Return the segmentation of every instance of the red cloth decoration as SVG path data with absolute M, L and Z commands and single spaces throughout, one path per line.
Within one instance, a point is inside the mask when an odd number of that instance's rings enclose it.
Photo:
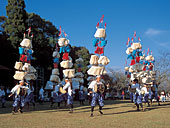
M 139 63 L 140 59 L 140 57 L 136 57 L 136 62 Z
M 27 62 L 27 56 L 25 55 L 21 55 L 20 60 L 20 61 L 25 62 Z
M 103 54 L 104 52 L 103 47 L 97 47 L 95 51 L 96 54 Z
M 30 64 L 31 64 L 31 60 L 30 60 L 28 61 L 26 62 Z
M 53 63 L 54 68 L 58 68 L 58 64 L 57 63 Z
M 153 66 L 154 65 L 150 64 L 149 69 L 151 72 L 153 70 Z
M 65 60 L 69 60 L 68 53 L 64 53 L 63 56 L 63 58 L 61 59 Z
M 78 70 L 78 72 L 81 72 L 81 67 L 79 67 Z
M 132 61 L 131 59 L 131 64 L 129 65 L 133 65 L 136 64 L 135 59 L 133 59 Z
M 129 74 L 128 73 L 127 78 L 130 78 L 132 76 Z
M 143 71 L 146 71 L 146 64 L 143 69 Z

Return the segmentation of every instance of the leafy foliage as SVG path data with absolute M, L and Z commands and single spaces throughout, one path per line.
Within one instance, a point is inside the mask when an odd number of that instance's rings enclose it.
M 49 21 L 45 21 L 47 20 L 41 18 L 39 15 L 33 13 L 29 13 L 31 14 L 28 14 L 28 20 L 27 18 L 26 22 L 30 28 L 31 27 L 32 32 L 34 35 L 33 40 L 32 38 L 34 53 L 35 58 L 36 56 L 36 61 L 35 65 L 39 65 L 45 67 L 52 65 L 52 56 L 53 48 L 58 38 L 58 31 L 56 27 Z
M 22 40 L 23 36 L 23 34 L 27 26 L 26 25 L 26 21 L 27 17 L 25 9 L 25 4 L 24 0 L 8 0 L 8 5 L 6 6 L 6 10 L 8 18 L 7 17 L 5 24 L 4 22 L 5 30 L 5 31 L 8 35 L 8 40 L 10 40 L 12 45 L 13 45 L 14 48 L 17 48 L 19 44 Z
M 109 81 L 106 83 L 109 83 L 110 87 L 115 90 L 120 90 L 118 91 L 123 90 L 128 87 L 126 86 L 127 84 L 126 77 L 123 72 L 119 71 L 116 71 L 112 69 L 109 69 L 109 74 L 110 72 L 109 77 L 107 74 L 107 79 L 105 80 Z
M 79 58 L 81 58 L 85 61 L 82 63 L 81 62 L 82 66 L 82 71 L 84 75 L 85 73 L 85 78 L 87 78 L 87 72 L 90 59 L 90 54 L 88 50 L 89 49 L 87 49 L 84 47 L 78 47 L 74 46 L 73 45 L 72 50 L 70 54 L 73 59 L 73 63 L 75 63 L 75 60 Z M 75 68 L 77 72 L 78 68 L 77 64 L 74 64 L 74 68 Z

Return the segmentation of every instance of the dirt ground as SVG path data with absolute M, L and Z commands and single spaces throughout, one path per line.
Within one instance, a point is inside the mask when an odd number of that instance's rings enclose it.
M 122 101 L 119 100 L 115 101 L 108 100 L 110 101 L 105 101 L 105 105 L 103 110 L 104 114 L 102 116 L 98 111 L 98 106 L 95 106 L 94 117 L 90 117 L 90 107 L 87 102 L 84 106 L 80 106 L 78 102 L 74 102 L 74 113 L 69 113 L 68 109 L 62 105 L 60 109 L 57 108 L 57 104 L 52 108 L 50 108 L 50 103 L 46 102 L 41 105 L 37 102 L 35 110 L 31 105 L 29 112 L 26 106 L 23 114 L 19 113 L 12 115 L 11 112 L 11 106 L 12 102 L 7 102 L 6 108 L 0 108 L 0 128 L 37 128 L 170 128 L 170 102 L 166 102 L 161 104 L 161 106 L 157 106 L 157 103 L 153 103 L 152 107 L 147 108 L 146 112 L 138 111 L 134 108 L 133 109 L 133 104 L 126 100 Z

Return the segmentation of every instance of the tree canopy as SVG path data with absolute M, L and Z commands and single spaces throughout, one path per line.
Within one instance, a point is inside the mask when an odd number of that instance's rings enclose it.
M 12 45 L 13 45 L 14 48 L 17 48 L 19 44 L 20 41 L 21 43 L 23 36 L 23 34 L 25 30 L 27 27 L 26 21 L 27 17 L 25 9 L 25 4 L 24 0 L 8 0 L 8 5 L 6 6 L 6 10 L 7 16 L 8 16 L 4 25 L 5 27 L 5 31 L 8 35 L 8 40 L 10 40 Z
M 36 63 L 33 64 L 38 65 L 45 67 L 50 66 L 48 65 L 52 64 L 52 57 L 53 47 L 54 47 L 56 42 L 58 38 L 58 34 L 59 32 L 57 28 L 49 21 L 47 21 L 44 19 L 43 19 L 38 15 L 34 13 L 30 13 L 29 15 L 28 13 L 28 20 L 27 18 L 26 22 L 29 27 L 31 27 L 32 32 L 34 35 L 33 39 L 32 40 L 34 52 L 33 56 L 34 55 L 36 59 Z

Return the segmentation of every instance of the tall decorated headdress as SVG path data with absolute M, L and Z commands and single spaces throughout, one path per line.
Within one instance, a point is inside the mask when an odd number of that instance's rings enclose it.
M 19 52 L 20 58 L 19 56 L 19 61 L 15 63 L 14 69 L 15 67 L 16 71 L 14 77 L 13 75 L 14 79 L 19 80 L 28 80 L 26 81 L 32 80 L 36 80 L 37 78 L 36 73 L 36 69 L 32 66 L 31 65 L 31 60 L 33 60 L 32 53 L 33 55 L 33 52 L 32 47 L 33 49 L 32 43 L 33 33 L 31 31 L 31 27 L 28 27 L 30 28 L 26 30 L 26 33 L 24 33 L 24 37 L 21 43 L 20 42 Z
M 126 52 L 127 56 L 128 54 L 125 64 L 125 74 L 129 80 L 130 81 L 135 80 L 133 79 L 138 79 L 141 85 L 142 84 L 151 83 L 155 78 L 156 72 L 155 74 L 154 67 L 154 56 L 153 58 L 152 53 L 148 47 L 147 54 L 146 56 L 145 54 L 145 50 L 142 51 L 141 39 L 138 36 L 138 40 L 136 37 L 136 32 L 134 32 L 134 36 L 132 37 L 131 42 L 129 37 L 128 36 L 128 40 L 126 44 L 127 47 Z M 128 60 L 130 60 L 130 64 L 129 65 Z
M 106 36 L 106 22 L 104 26 L 103 23 L 104 15 L 103 15 L 100 20 L 101 21 L 97 23 L 96 28 L 97 29 L 94 35 L 95 38 L 93 40 L 93 45 L 95 49 L 94 54 L 95 55 L 91 55 L 90 62 L 91 66 L 89 70 L 86 72 L 90 75 L 96 76 L 98 75 L 102 75 L 106 74 L 105 65 L 109 64 L 110 60 L 105 56 L 104 55 L 104 49 L 107 44 L 107 40 L 105 40 Z

